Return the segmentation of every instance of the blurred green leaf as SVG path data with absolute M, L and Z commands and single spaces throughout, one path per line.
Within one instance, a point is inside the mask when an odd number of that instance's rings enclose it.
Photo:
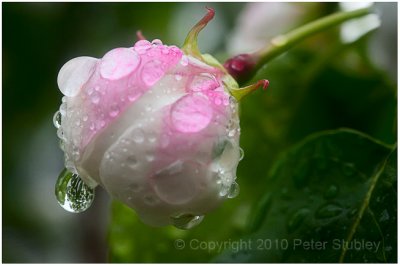
M 208 249 L 200 248 L 198 244 L 201 243 L 217 242 L 235 238 L 244 233 L 247 218 L 250 209 L 246 203 L 241 203 L 237 197 L 227 202 L 216 211 L 211 213 L 207 214 L 201 224 L 189 230 L 183 230 L 170 226 L 159 228 L 151 227 L 141 222 L 133 210 L 119 202 L 115 201 L 112 204 L 111 221 L 108 238 L 109 248 L 109 262 L 116 262 L 166 263 L 175 262 L 208 262 L 220 252 L 216 249 Z M 185 243 L 183 247 L 179 247 L 179 240 Z
M 396 262 L 397 258 L 397 194 L 396 190 L 397 184 L 397 150 L 391 152 L 391 148 L 359 132 L 344 129 L 320 133 L 309 137 L 293 148 L 278 160 L 268 175 L 268 185 L 265 190 L 265 194 L 260 200 L 250 227 L 252 233 L 246 239 L 252 243 L 251 248 L 247 247 L 239 251 L 230 251 L 223 254 L 215 260 L 219 262 L 339 262 L 343 256 L 343 262 Z M 365 244 L 358 251 L 355 246 L 357 241 Z M 348 243 L 348 251 L 343 250 L 344 243 Z M 366 243 L 379 246 L 367 247 Z

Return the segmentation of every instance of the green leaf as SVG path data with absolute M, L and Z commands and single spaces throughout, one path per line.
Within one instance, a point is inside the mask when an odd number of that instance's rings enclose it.
M 241 241 L 252 243 L 238 251 L 228 251 L 215 259 L 219 262 L 370 262 L 397 262 L 397 179 L 396 174 L 397 150 L 393 151 L 387 146 L 361 133 L 351 130 L 342 129 L 313 135 L 294 147 L 277 161 L 268 175 L 269 186 L 265 190 L 265 195 L 260 199 L 250 226 L 250 234 Z

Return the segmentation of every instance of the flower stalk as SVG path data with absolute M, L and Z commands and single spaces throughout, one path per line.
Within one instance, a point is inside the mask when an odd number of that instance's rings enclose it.
M 349 20 L 367 15 L 371 12 L 370 8 L 364 8 L 353 11 L 345 12 L 338 12 L 328 16 L 319 19 L 304 25 L 285 34 L 274 37 L 260 50 L 250 54 L 242 54 L 227 60 L 224 65 L 227 70 L 238 82 L 240 84 L 244 83 L 254 76 L 257 71 L 268 62 L 287 51 L 292 47 L 305 39 L 323 31 L 327 29 L 338 25 Z

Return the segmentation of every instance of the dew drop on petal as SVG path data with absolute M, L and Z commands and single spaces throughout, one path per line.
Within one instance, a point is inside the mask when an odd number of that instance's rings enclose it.
M 118 105 L 115 104 L 111 106 L 109 113 L 110 117 L 116 117 L 119 113 L 120 111 Z
M 64 116 L 66 115 L 67 107 L 67 106 L 66 102 L 63 102 L 60 106 L 59 110 L 61 115 Z
M 183 55 L 180 62 L 182 66 L 187 66 L 189 64 L 189 60 L 187 56 Z
M 137 143 L 142 143 L 144 140 L 144 135 L 143 131 L 139 128 L 138 128 L 134 130 L 133 135 L 133 141 Z
M 100 100 L 100 96 L 98 92 L 94 92 L 90 97 L 91 102 L 95 104 L 98 104 Z
M 189 95 L 191 94 L 185 96 L 180 99 L 172 106 L 170 114 L 171 119 L 172 123 L 176 130 L 183 132 L 198 132 L 207 127 L 211 121 L 213 111 L 207 98 L 197 95 Z
M 95 190 L 84 183 L 78 174 L 74 174 L 66 169 L 64 169 L 61 173 L 56 183 L 55 192 L 58 202 L 66 211 L 74 213 L 79 213 L 84 211 L 88 209 L 91 205 L 94 199 L 95 194 Z
M 202 215 L 185 214 L 181 214 L 173 217 L 171 217 L 172 221 L 172 223 L 176 228 L 184 230 L 190 229 L 200 224 L 204 218 L 204 216 Z
M 155 60 L 148 62 L 144 65 L 141 73 L 141 77 L 144 83 L 148 86 L 152 86 L 162 78 L 165 74 L 160 61 L 156 60 Z
M 153 45 L 162 45 L 163 44 L 161 40 L 159 39 L 154 39 L 152 42 Z
M 98 59 L 90 57 L 79 57 L 72 59 L 65 64 L 64 64 L 59 73 L 57 79 L 58 86 L 60 90 L 64 95 L 69 97 L 73 97 L 79 94 L 81 87 L 85 84 L 92 74 L 98 61 Z
M 140 63 L 140 57 L 137 52 L 131 49 L 127 48 L 117 48 L 110 51 L 102 58 L 100 66 L 100 73 L 102 77 L 111 80 L 117 80 L 126 76 L 136 70 Z

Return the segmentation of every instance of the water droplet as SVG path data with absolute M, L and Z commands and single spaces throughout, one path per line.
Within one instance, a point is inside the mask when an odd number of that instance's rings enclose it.
M 379 222 L 383 222 L 389 220 L 390 217 L 388 211 L 385 209 L 381 214 L 379 220 Z
M 322 219 L 331 218 L 335 217 L 339 215 L 343 212 L 343 208 L 340 205 L 332 203 L 327 203 L 329 204 L 322 205 L 316 212 L 316 217 Z
M 58 129 L 61 125 L 61 116 L 62 118 L 60 111 L 58 111 L 54 114 L 53 118 L 53 122 L 54 126 Z
M 139 40 L 134 46 L 135 51 L 139 53 L 139 54 L 143 54 L 147 52 L 146 51 L 152 47 L 151 43 L 149 41 L 145 40 Z
M 156 83 L 163 77 L 165 73 L 162 66 L 161 62 L 158 60 L 154 60 L 145 64 L 142 69 L 141 76 L 142 79 L 144 83 L 148 86 L 152 86 Z
M 154 160 L 154 156 L 152 155 L 146 155 L 146 160 L 150 162 Z
M 234 137 L 236 133 L 236 130 L 234 129 L 230 130 L 229 129 L 228 136 L 230 137 Z
M 85 116 L 84 115 L 82 119 L 85 123 L 88 119 L 88 116 L 86 115 Z
M 180 62 L 182 66 L 187 66 L 189 64 L 189 60 L 187 56 L 183 55 Z
M 156 140 L 156 135 L 153 133 L 149 133 L 148 136 L 148 141 L 152 143 L 154 143 Z
M 220 105 L 222 104 L 222 101 L 220 97 L 216 97 L 214 101 L 215 104 L 219 106 Z
M 84 183 L 78 174 L 74 174 L 66 169 L 64 169 L 58 178 L 55 189 L 55 193 L 59 204 L 67 211 L 74 213 L 79 213 L 84 211 L 88 209 L 91 205 L 94 199 L 95 194 L 95 190 Z
M 182 75 L 176 74 L 175 76 L 175 80 L 180 81 L 182 79 Z
M 182 214 L 174 217 L 171 217 L 172 221 L 172 223 L 176 228 L 184 230 L 190 229 L 200 224 L 204 218 L 204 216 L 200 215 L 186 214 Z
M 100 94 L 97 92 L 93 92 L 93 93 L 90 98 L 92 103 L 97 104 L 99 103 L 100 99 Z
M 133 133 L 133 141 L 137 143 L 142 143 L 144 140 L 144 135 L 143 131 L 140 128 L 136 128 Z
M 306 208 L 302 208 L 294 212 L 289 219 L 287 224 L 287 228 L 290 233 L 294 232 L 296 229 L 300 227 L 304 220 L 308 215 L 310 212 L 310 210 Z
M 66 102 L 63 102 L 60 106 L 59 110 L 62 116 L 65 116 L 66 114 L 67 109 L 67 105 Z
M 170 53 L 170 49 L 169 48 L 164 46 L 164 48 L 163 46 L 161 50 L 162 54 L 167 55 Z
M 58 128 L 57 131 L 57 135 L 59 139 L 64 140 L 65 140 L 64 134 L 64 130 L 63 132 L 62 128 Z
M 137 167 L 138 161 L 136 157 L 132 155 L 128 157 L 127 158 L 127 163 L 131 168 L 135 168 Z
M 159 39 L 154 39 L 152 42 L 153 45 L 162 45 L 163 44 L 161 40 Z
M 90 130 L 93 130 L 91 131 L 95 130 L 95 125 L 93 121 L 90 125 Z
M 139 184 L 135 183 L 133 183 L 127 187 L 129 188 L 127 189 L 131 190 L 131 191 L 136 193 L 142 190 L 142 188 Z
M 239 148 L 240 154 L 239 161 L 241 161 L 244 157 L 244 150 L 241 148 Z
M 119 114 L 119 110 L 120 111 L 118 106 L 115 104 L 111 106 L 110 111 L 109 113 L 110 117 L 115 117 Z
M 233 182 L 230 187 L 228 194 L 228 198 L 233 198 L 237 197 L 240 191 L 239 185 L 235 182 Z
M 131 89 L 128 93 L 128 100 L 131 102 L 133 102 L 137 100 L 142 94 L 142 92 L 136 89 Z
M 158 203 L 158 200 L 154 197 L 151 195 L 146 195 L 145 197 L 144 195 L 144 200 L 146 204 L 150 205 L 154 205 Z
M 337 186 L 333 185 L 330 185 L 327 189 L 324 194 L 324 197 L 327 199 L 331 199 L 337 196 L 339 190 Z

